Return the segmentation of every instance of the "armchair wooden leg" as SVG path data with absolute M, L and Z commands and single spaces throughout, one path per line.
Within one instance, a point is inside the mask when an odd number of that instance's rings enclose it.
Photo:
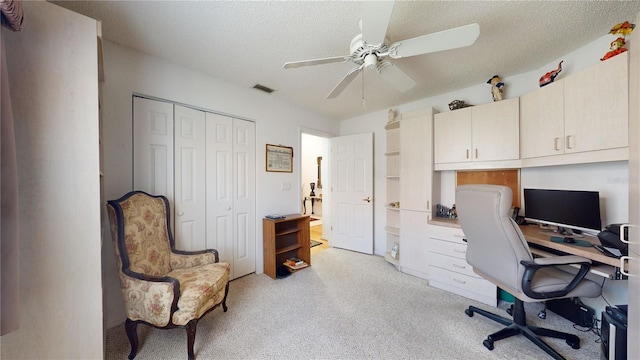
M 138 347 L 138 343 L 137 328 L 138 322 L 132 321 L 127 318 L 125 324 L 125 330 L 131 346 L 131 350 L 128 359 L 130 360 L 134 359 L 137 353 Z
M 196 333 L 196 329 L 198 320 L 196 319 L 192 319 L 194 320 L 189 321 L 186 326 L 187 336 L 187 342 L 188 358 L 189 360 L 193 360 L 195 359 L 194 350 L 194 346 Z
M 223 311 L 226 312 L 227 312 L 228 309 L 226 304 L 226 300 L 228 295 L 229 289 L 229 283 L 227 282 L 225 290 L 225 294 L 222 303 Z

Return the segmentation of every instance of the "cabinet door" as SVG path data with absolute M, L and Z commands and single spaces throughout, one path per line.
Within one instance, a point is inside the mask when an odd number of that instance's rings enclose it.
M 546 156 L 564 154 L 564 85 L 563 81 L 557 81 L 530 93 L 520 97 L 520 154 L 521 158 L 532 158 Z
M 434 121 L 434 160 L 435 164 L 446 163 L 466 162 L 471 161 L 471 107 L 448 112 L 436 114 Z
M 432 141 L 433 137 L 433 127 L 432 110 L 428 109 L 419 113 L 403 115 L 400 130 L 401 155 L 400 160 L 400 207 L 403 209 L 419 211 L 430 211 L 431 189 L 432 185 L 433 151 Z
M 483 105 L 471 107 L 472 119 L 472 157 L 473 161 L 481 161 L 510 160 L 519 158 L 519 98 L 514 98 Z
M 416 276 L 427 279 L 429 265 L 427 260 L 428 256 L 429 232 L 428 217 L 428 213 L 417 211 L 400 210 L 401 229 L 400 240 L 400 265 L 403 272 Z
M 570 153 L 624 147 L 628 146 L 628 60 L 627 53 L 623 53 L 564 79 L 565 113 L 565 152 Z

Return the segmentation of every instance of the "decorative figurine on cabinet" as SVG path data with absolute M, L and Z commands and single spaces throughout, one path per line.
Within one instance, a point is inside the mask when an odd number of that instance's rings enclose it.
M 487 81 L 487 83 L 492 85 L 491 92 L 492 97 L 494 102 L 499 101 L 503 99 L 503 90 L 504 84 L 505 83 L 501 82 L 501 79 L 498 75 L 494 75 L 492 78 Z
M 610 30 L 609 34 L 616 35 L 622 35 L 622 37 L 619 37 L 610 43 L 610 51 L 605 54 L 600 60 L 604 61 L 612 57 L 627 51 L 627 50 L 624 46 L 626 43 L 625 37 L 634 30 L 636 24 L 632 24 L 627 21 L 617 24 Z
M 560 61 L 557 69 L 550 71 L 543 75 L 539 80 L 539 86 L 542 87 L 549 84 L 553 82 L 558 74 L 562 71 L 562 65 L 563 61 Z
M 315 191 L 315 183 L 311 182 L 313 183 L 310 183 L 310 186 L 311 190 L 309 196 L 314 197 L 312 196 L 316 196 L 314 189 Z

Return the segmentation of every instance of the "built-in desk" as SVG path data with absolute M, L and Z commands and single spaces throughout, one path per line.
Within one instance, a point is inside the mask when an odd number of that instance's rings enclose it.
M 528 243 L 536 244 L 542 247 L 562 252 L 568 255 L 577 255 L 588 259 L 592 261 L 590 272 L 597 275 L 612 279 L 621 279 L 622 275 L 620 271 L 620 260 L 615 258 L 609 257 L 603 254 L 593 247 L 584 247 L 563 243 L 551 242 L 551 236 L 558 236 L 558 234 L 541 228 L 537 225 L 524 225 L 519 227 Z M 433 225 L 461 228 L 457 220 L 436 217 L 428 222 Z M 557 255 L 539 248 L 531 246 L 530 250 L 532 254 L 543 257 L 557 256 Z M 578 238 L 576 238 L 600 245 L 600 241 L 594 236 L 586 236 Z
M 592 247 L 585 247 L 564 243 L 560 243 L 551 241 L 551 236 L 559 236 L 558 234 L 548 230 L 542 229 L 537 225 L 525 225 L 520 227 L 523 234 L 528 242 L 547 248 L 563 252 L 569 255 L 575 255 L 583 257 L 593 261 L 590 271 L 595 274 L 612 279 L 621 279 L 620 267 L 620 260 L 612 257 L 608 257 Z M 530 247 L 531 254 L 540 256 L 558 256 L 539 248 Z M 601 244 L 597 237 L 585 235 L 584 237 L 576 237 L 576 239 L 584 240 L 594 244 Z

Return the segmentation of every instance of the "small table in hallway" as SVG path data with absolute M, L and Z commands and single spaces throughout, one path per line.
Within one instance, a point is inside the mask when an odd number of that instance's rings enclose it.
M 322 202 L 322 197 L 316 196 L 305 196 L 303 200 L 303 207 L 305 215 L 306 213 L 306 204 L 307 200 L 310 200 L 311 202 L 311 214 L 314 214 L 314 205 L 315 201 Z

